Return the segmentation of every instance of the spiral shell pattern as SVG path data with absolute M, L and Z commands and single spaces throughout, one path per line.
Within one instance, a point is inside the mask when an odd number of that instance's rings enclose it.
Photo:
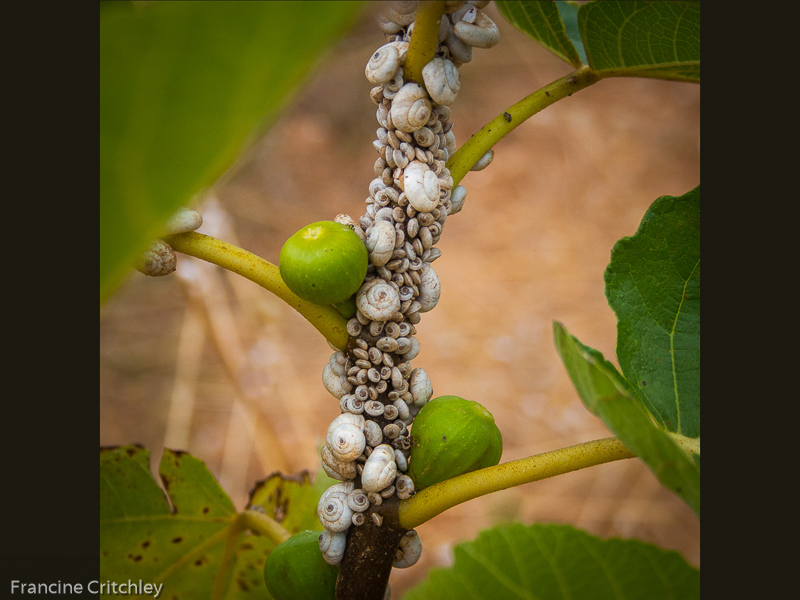
M 434 57 L 423 69 L 423 85 L 405 79 L 403 68 L 409 48 L 418 3 L 414 1 L 391 1 L 377 23 L 387 40 L 367 61 L 365 76 L 374 85 L 368 95 L 376 107 L 377 131 L 373 146 L 377 153 L 364 214 L 356 220 L 340 214 L 335 219 L 350 226 L 364 242 L 370 259 L 367 273 L 355 297 L 357 313 L 347 322 L 347 331 L 355 343 L 345 352 L 335 352 L 323 371 L 324 386 L 337 400 L 342 414 L 332 420 L 321 455 L 323 467 L 329 475 L 343 482 L 330 487 L 320 500 L 318 516 L 326 530 L 320 538 L 320 547 L 328 561 L 341 561 L 339 549 L 348 526 L 383 525 L 383 516 L 373 508 L 395 496 L 404 500 L 414 494 L 414 483 L 405 473 L 411 448 L 410 430 L 414 417 L 433 395 L 428 373 L 410 365 L 422 350 L 415 330 L 423 315 L 435 307 L 441 295 L 440 281 L 431 264 L 442 255 L 438 245 L 448 216 L 458 213 L 464 205 L 465 189 L 454 181 L 446 165 L 457 149 L 449 105 L 453 103 L 462 83 L 457 68 L 471 60 L 473 47 L 488 47 L 496 42 L 492 21 L 482 13 L 485 0 L 446 0 L 438 34 L 438 47 Z M 421 548 L 416 532 L 409 532 L 399 545 L 394 567 L 410 566 L 418 560 Z M 490 158 L 490 154 L 474 166 L 480 169 Z

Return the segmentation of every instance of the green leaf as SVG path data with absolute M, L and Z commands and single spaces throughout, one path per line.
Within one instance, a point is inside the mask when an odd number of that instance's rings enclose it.
M 164 587 L 172 598 L 193 599 L 209 598 L 236 512 L 230 499 L 201 461 L 185 453 L 165 450 L 159 472 L 169 492 L 168 498 L 149 472 L 149 451 L 138 446 L 100 449 L 100 580 L 117 582 L 140 581 Z M 261 573 L 266 557 L 274 544 L 263 536 L 240 534 L 232 539 L 236 552 L 227 579 L 225 599 L 268 598 Z
M 459 544 L 454 549 L 455 560 L 452 567 L 432 570 L 424 581 L 405 595 L 403 600 L 493 600 L 500 597 L 506 600 L 561 600 L 565 599 L 620 600 L 691 600 L 700 598 L 700 573 L 674 551 L 665 551 L 637 540 L 601 539 L 567 525 L 510 523 L 482 531 L 475 540 Z
M 581 6 L 578 12 L 578 26 L 585 46 L 588 64 L 602 76 L 634 76 L 700 83 L 700 3 L 690 1 L 619 1 L 605 0 L 601 2 L 591 2 Z
M 162 227 L 169 216 L 221 176 L 242 150 L 257 125 L 264 126 L 288 100 L 290 94 L 323 53 L 352 22 L 362 4 L 358 2 L 192 2 L 102 3 L 100 14 L 100 142 L 101 246 L 100 267 L 101 301 L 107 297 L 130 270 L 132 260 L 163 232 Z
M 563 15 L 571 19 L 574 9 L 568 6 L 557 6 L 571 3 L 557 2 L 559 3 L 530 0 L 497 0 L 495 3 L 500 14 L 517 29 L 531 37 L 551 52 L 563 60 L 577 68 L 581 66 L 581 56 L 573 43 L 580 40 L 568 35 L 559 9 L 564 10 Z M 572 32 L 577 30 L 572 26 Z M 583 54 L 582 44 L 580 50 Z
M 600 418 L 617 437 L 652 470 L 661 483 L 680 497 L 700 516 L 700 474 L 699 461 L 695 462 L 691 454 L 680 446 L 673 435 L 663 430 L 654 420 L 647 408 L 612 364 L 605 360 L 601 353 L 584 345 L 568 333 L 560 323 L 554 323 L 554 335 L 556 347 L 570 377 L 587 409 Z
M 656 200 L 647 211 L 635 235 L 619 240 L 612 250 L 611 261 L 605 272 L 606 296 L 617 317 L 617 356 L 622 372 L 658 422 L 668 430 L 693 439 L 700 435 L 700 192 L 699 187 L 680 197 L 665 196 Z
M 308 471 L 303 471 L 297 476 L 286 476 L 279 473 L 275 473 L 257 483 L 249 495 L 248 508 L 260 507 L 292 534 L 307 530 L 321 530 L 322 526 L 317 515 L 317 509 L 320 497 L 325 490 L 332 485 L 339 482 L 329 477 L 320 469 L 312 485 Z
M 578 26 L 577 19 L 577 13 L 580 6 L 577 2 L 569 1 L 556 1 L 555 3 L 559 11 L 560 16 L 565 28 L 565 32 L 579 54 L 582 64 L 588 64 L 588 62 L 585 50 Z

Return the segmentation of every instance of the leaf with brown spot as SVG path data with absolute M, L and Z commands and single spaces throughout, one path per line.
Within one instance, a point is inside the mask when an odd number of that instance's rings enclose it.
M 102 580 L 118 581 L 139 580 L 163 585 L 180 599 L 206 598 L 213 587 L 230 525 L 236 513 L 232 502 L 202 461 L 184 452 L 165 450 L 158 473 L 169 490 L 168 496 L 149 472 L 149 450 L 138 446 L 101 449 L 100 460 L 101 548 L 100 573 Z M 226 577 L 225 600 L 269 598 L 262 577 L 247 577 L 248 573 L 261 573 L 266 557 L 275 545 L 263 536 L 240 533 L 240 542 Z M 248 580 L 247 590 L 235 583 Z
M 250 494 L 248 509 L 258 506 L 264 509 L 267 515 L 273 518 L 292 534 L 306 530 L 322 530 L 317 515 L 317 505 L 324 490 L 337 482 L 320 470 L 312 483 L 308 471 L 303 471 L 293 477 L 274 472 L 265 479 L 258 482 Z

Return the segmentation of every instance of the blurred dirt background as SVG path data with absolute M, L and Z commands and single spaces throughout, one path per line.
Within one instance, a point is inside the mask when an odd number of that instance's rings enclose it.
M 442 299 L 417 327 L 423 350 L 413 363 L 429 372 L 436 395 L 453 394 L 482 402 L 493 414 L 504 436 L 503 462 L 609 435 L 608 430 L 583 407 L 560 362 L 552 341 L 552 321 L 561 321 L 571 333 L 615 362 L 615 318 L 604 297 L 603 273 L 616 240 L 634 233 L 649 204 L 661 195 L 681 195 L 699 184 L 699 89 L 698 85 L 639 79 L 605 80 L 537 114 L 495 146 L 495 160 L 485 171 L 469 173 L 462 183 L 468 190 L 464 211 L 448 219 L 435 267 L 442 284 Z M 151 449 L 154 471 L 164 447 L 184 449 L 204 460 L 241 509 L 254 482 L 277 470 L 289 473 L 318 469 L 317 447 L 339 406 L 321 385 L 321 371 L 333 351 L 303 318 L 255 284 L 189 257 L 179 256 L 178 273 L 156 280 L 133 273 L 102 311 L 100 350 L 100 445 L 140 443 Z M 199 231 L 231 241 L 275 263 L 284 240 L 305 224 L 345 212 L 356 218 L 363 213 L 376 154 L 372 144 L 377 126 L 363 67 L 384 38 L 373 24 L 375 7 L 325 59 L 284 115 L 248 149 L 241 161 L 198 202 L 206 222 Z M 418 529 L 425 549 L 418 565 L 391 574 L 395 599 L 433 568 L 451 563 L 453 544 L 473 538 L 481 528 L 505 521 L 570 523 L 597 535 L 636 538 L 678 551 L 691 563 L 699 566 L 699 521 L 682 501 L 661 487 L 649 470 L 636 460 L 626 460 L 497 493 L 454 508 Z M 516 101 L 571 70 L 568 66 L 505 23 L 491 6 L 487 12 L 501 28 L 501 44 L 490 50 L 475 50 L 473 61 L 461 68 L 462 89 L 452 108 L 458 145 Z

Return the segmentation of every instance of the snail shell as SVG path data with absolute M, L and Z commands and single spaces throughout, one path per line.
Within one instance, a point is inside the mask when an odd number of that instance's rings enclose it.
M 374 420 L 368 420 L 365 424 L 365 438 L 369 446 L 373 448 L 381 444 L 383 437 L 382 429 Z
M 396 493 L 399 499 L 407 499 L 415 494 L 415 487 L 412 479 L 406 475 L 402 474 L 397 476 L 395 481 Z
M 390 116 L 395 128 L 406 133 L 411 133 L 425 126 L 431 115 L 432 106 L 428 98 L 426 90 L 414 82 L 407 82 L 397 92 L 392 102 Z
M 415 19 L 415 13 L 417 6 L 417 0 L 405 0 L 407 1 L 393 2 L 387 13 L 387 19 L 404 27 L 412 24 Z
M 373 321 L 387 321 L 399 310 L 400 306 L 399 291 L 392 285 L 380 279 L 374 279 L 363 284 L 356 293 L 356 305 L 358 309 L 364 316 Z
M 331 477 L 338 480 L 343 481 L 354 479 L 357 473 L 355 461 L 343 461 L 336 458 L 327 445 L 322 447 L 321 454 L 323 470 Z
M 336 372 L 330 363 L 327 363 L 323 369 L 322 380 L 326 390 L 338 399 L 351 391 L 353 386 L 348 382 L 346 378 L 336 373 Z
M 423 80 L 429 94 L 433 101 L 440 105 L 449 105 L 453 103 L 460 88 L 460 76 L 458 71 L 452 61 L 436 57 L 425 65 L 422 71 Z
M 421 555 L 422 549 L 422 545 L 419 536 L 415 530 L 410 530 L 402 537 L 396 552 L 393 567 L 398 568 L 406 568 L 416 564 Z
M 445 43 L 456 66 L 470 62 L 472 59 L 473 52 L 471 46 L 461 41 L 455 34 L 453 30 L 449 30 Z
M 456 140 L 454 132 L 452 130 L 445 133 L 445 149 L 448 155 L 452 157 L 456 150 Z
M 340 461 L 353 461 L 363 452 L 366 445 L 366 441 L 363 431 L 356 426 L 348 423 L 339 423 L 335 427 L 329 428 L 326 438 L 327 446 L 333 456 Z
M 363 512 L 369 508 L 370 504 L 367 494 L 364 489 L 358 488 L 353 490 L 349 493 L 347 498 L 348 506 L 355 512 Z
M 461 41 L 469 46 L 486 49 L 492 47 L 498 43 L 499 39 L 499 31 L 497 26 L 491 19 L 476 8 L 474 9 L 476 13 L 474 22 L 469 22 L 469 19 L 463 19 L 454 24 L 454 35 Z
M 381 220 L 376 222 L 366 237 L 365 243 L 369 254 L 370 262 L 376 266 L 381 266 L 386 264 L 391 258 L 394 248 L 396 235 L 394 227 L 390 221 L 385 220 Z
M 470 171 L 480 171 L 484 169 L 492 162 L 494 154 L 494 150 L 490 149 L 471 167 Z
M 438 205 L 440 190 L 440 183 L 435 173 L 431 171 L 427 164 L 417 160 L 414 160 L 405 168 L 403 176 L 404 193 L 406 194 L 410 204 L 416 211 L 428 213 L 434 210 Z
M 400 54 L 397 47 L 390 43 L 382 46 L 371 56 L 365 68 L 365 74 L 368 80 L 375 84 L 382 84 L 390 82 L 394 77 L 401 64 L 400 59 Z
M 413 398 L 413 404 L 420 408 L 426 404 L 432 397 L 432 385 L 425 370 L 421 368 L 415 368 L 411 373 L 409 380 L 409 390 Z
M 435 307 L 439 300 L 441 292 L 441 286 L 438 277 L 430 264 L 425 264 L 421 270 L 420 275 L 419 293 L 417 300 L 420 304 L 419 312 L 425 312 L 429 311 Z
M 450 215 L 460 212 L 463 207 L 467 191 L 465 187 L 460 185 L 458 185 L 453 188 L 450 200 L 451 200 L 451 207 L 448 213 Z
M 167 243 L 162 240 L 157 240 L 150 245 L 147 251 L 143 253 L 133 265 L 137 270 L 146 275 L 151 276 L 162 276 L 170 274 L 176 270 L 177 259 L 174 250 Z
M 337 416 L 329 425 L 329 431 L 330 431 L 340 424 L 347 423 L 354 425 L 360 429 L 363 430 L 365 426 L 365 419 L 362 415 L 345 413 Z
M 387 444 L 381 444 L 374 449 L 368 458 L 365 464 L 361 475 L 362 487 L 368 492 L 378 492 L 392 484 L 395 478 L 397 470 L 393 448 Z
M 353 482 L 343 482 L 332 486 L 323 493 L 319 501 L 317 514 L 320 521 L 324 528 L 333 532 L 343 532 L 351 525 L 353 512 L 347 504 L 347 496 L 354 488 Z
M 346 547 L 346 532 L 333 532 L 325 529 L 319 536 L 319 546 L 324 558 L 325 562 L 331 565 L 336 565 L 341 563 Z
M 167 234 L 175 234 L 189 232 L 197 230 L 202 225 L 203 221 L 201 214 L 198 212 L 182 206 L 179 210 L 168 219 L 165 226 L 165 230 Z
M 399 471 L 406 471 L 408 466 L 408 458 L 398 449 L 394 450 L 396 464 Z M 408 477 L 404 475 L 398 475 L 395 481 L 396 490 L 400 491 L 401 487 L 401 483 L 401 477 Z M 408 485 L 404 483 L 402 485 Z

